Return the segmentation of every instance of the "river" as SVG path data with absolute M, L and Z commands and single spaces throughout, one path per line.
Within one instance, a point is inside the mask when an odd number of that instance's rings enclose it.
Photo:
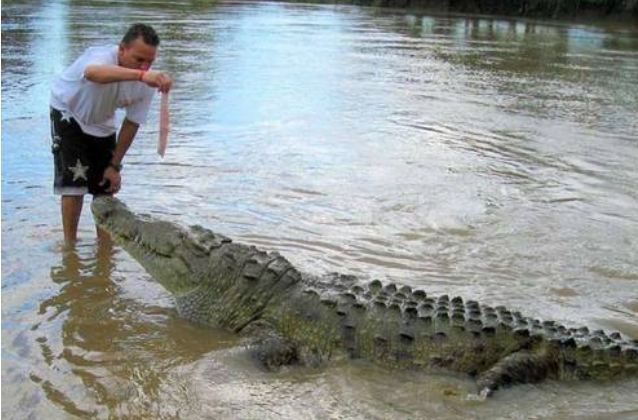
M 508 389 L 481 403 L 467 397 L 474 389 L 470 378 L 442 373 L 395 372 L 364 363 L 338 361 L 322 369 L 292 368 L 269 374 L 251 360 L 235 335 L 190 324 L 179 318 L 170 297 L 123 249 L 97 246 L 87 198 L 76 250 L 63 251 L 58 198 L 53 195 L 47 95 L 51 78 L 92 44 L 117 44 L 127 25 L 140 20 L 154 25 L 163 40 L 155 67 L 173 75 L 171 140 L 164 160 L 156 154 L 159 99 L 125 160 L 120 198 L 136 211 L 184 224 L 200 224 L 240 241 L 280 252 L 303 271 L 319 274 L 336 270 L 368 280 L 376 278 L 520 310 L 531 316 L 616 331 L 638 340 L 638 28 L 625 25 L 508 19 L 461 15 L 433 16 L 355 7 L 252 2 L 160 1 L 9 1 L 2 4 L 2 416 L 8 418 L 434 418 L 630 418 L 638 416 L 638 381 L 560 383 L 551 381 Z

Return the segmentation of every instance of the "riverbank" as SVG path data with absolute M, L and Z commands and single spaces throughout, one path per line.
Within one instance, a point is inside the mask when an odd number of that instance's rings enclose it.
M 446 13 L 460 13 L 513 16 L 541 18 L 564 19 L 610 19 L 626 21 L 638 21 L 638 0 L 482 0 L 346 0 L 320 0 L 309 2 L 328 4 L 350 4 L 365 6 L 391 8 L 414 9 L 431 12 Z

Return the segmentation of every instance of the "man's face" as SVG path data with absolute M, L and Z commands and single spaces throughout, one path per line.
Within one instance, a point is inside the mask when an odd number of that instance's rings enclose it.
M 156 57 L 157 47 L 146 44 L 141 37 L 139 37 L 128 44 L 120 44 L 118 51 L 118 65 L 131 69 L 148 70 Z

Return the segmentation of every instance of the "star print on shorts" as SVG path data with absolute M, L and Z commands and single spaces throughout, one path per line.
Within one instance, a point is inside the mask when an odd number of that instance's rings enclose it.
M 105 137 L 98 137 L 89 135 L 83 132 L 80 126 L 68 112 L 64 113 L 55 109 L 51 109 L 51 138 L 52 142 L 51 149 L 54 161 L 54 194 L 80 196 L 88 193 L 94 195 L 106 194 L 107 183 L 102 184 L 104 172 L 112 157 L 116 142 L 115 134 Z
M 75 165 L 76 166 L 72 166 L 68 167 L 68 171 L 69 169 L 73 174 L 73 181 L 80 179 L 88 180 L 87 175 L 87 171 L 89 168 L 89 166 L 83 166 L 81 161 L 78 158 Z

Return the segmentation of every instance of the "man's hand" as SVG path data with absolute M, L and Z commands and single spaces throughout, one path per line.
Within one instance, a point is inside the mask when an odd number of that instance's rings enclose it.
M 170 91 L 172 85 L 172 81 L 170 77 L 166 74 L 158 71 L 148 71 L 144 73 L 141 81 L 152 87 L 157 87 L 160 92 L 165 93 Z
M 106 185 L 107 181 L 109 182 L 108 187 L 105 191 L 108 193 L 115 194 L 120 190 L 121 184 L 121 177 L 120 173 L 110 166 L 105 169 L 102 180 L 99 185 L 102 186 Z

